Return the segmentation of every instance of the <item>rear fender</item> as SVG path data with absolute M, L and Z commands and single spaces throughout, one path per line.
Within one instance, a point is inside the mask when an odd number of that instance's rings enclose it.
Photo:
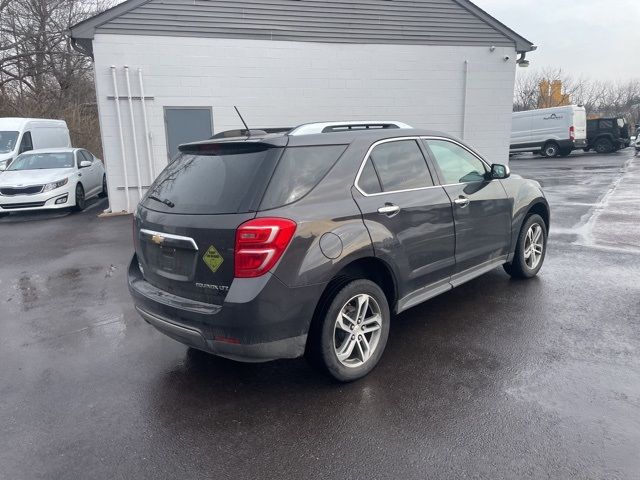
M 294 287 L 317 284 L 327 284 L 335 274 L 348 264 L 357 259 L 373 255 L 373 249 L 368 232 L 360 216 L 333 223 L 328 230 L 327 225 L 317 222 L 299 223 L 294 239 L 274 273 L 282 282 L 289 286 Z M 323 227 L 324 231 L 317 231 L 318 227 Z

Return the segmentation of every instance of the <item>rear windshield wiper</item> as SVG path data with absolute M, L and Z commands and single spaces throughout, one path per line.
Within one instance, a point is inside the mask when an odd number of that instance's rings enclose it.
M 176 207 L 175 206 L 175 204 L 169 200 L 167 199 L 162 199 L 157 197 L 153 195 L 150 195 L 146 197 L 150 199 L 164 204 L 170 208 Z

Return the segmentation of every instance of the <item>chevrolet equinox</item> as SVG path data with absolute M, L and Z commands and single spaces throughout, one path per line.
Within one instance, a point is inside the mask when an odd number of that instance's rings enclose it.
M 135 252 L 128 271 L 129 288 L 140 316 L 161 332 L 191 347 L 239 361 L 258 362 L 304 355 L 339 381 L 352 381 L 369 373 L 383 356 L 392 316 L 502 265 L 511 277 L 528 278 L 536 276 L 544 261 L 549 223 L 549 206 L 538 182 L 511 175 L 507 166 L 489 162 L 461 141 L 445 133 L 415 129 L 399 122 L 335 122 L 306 124 L 284 131 L 245 130 L 220 133 L 209 140 L 182 145 L 179 156 L 160 174 L 138 206 L 133 220 Z

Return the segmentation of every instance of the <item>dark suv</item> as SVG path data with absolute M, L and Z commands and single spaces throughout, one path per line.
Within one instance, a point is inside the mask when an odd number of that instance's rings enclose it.
M 583 150 L 588 151 L 592 149 L 601 154 L 606 153 L 610 153 L 628 147 L 630 143 L 629 126 L 624 118 L 597 118 L 597 119 L 587 119 L 587 147 Z
M 141 202 L 134 217 L 135 254 L 129 268 L 129 286 L 137 310 L 147 322 L 169 336 L 192 347 L 232 359 L 254 362 L 305 355 L 340 381 L 348 381 L 364 376 L 378 363 L 386 344 L 392 316 L 502 265 L 514 277 L 529 278 L 537 274 L 544 260 L 550 209 L 538 182 L 510 175 L 507 166 L 491 164 L 459 140 L 443 133 L 414 129 L 398 122 L 342 122 L 303 125 L 282 133 L 248 132 L 250 136 L 214 139 L 180 146 L 181 155 L 161 173 Z

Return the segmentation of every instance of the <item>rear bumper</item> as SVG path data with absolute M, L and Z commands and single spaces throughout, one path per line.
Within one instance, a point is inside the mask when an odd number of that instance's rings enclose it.
M 573 150 L 578 149 L 587 148 L 587 139 L 576 139 L 572 140 L 568 140 L 559 140 L 557 143 L 561 149 L 565 149 L 569 148 Z
M 189 346 L 224 357 L 247 362 L 260 362 L 283 358 L 296 358 L 304 353 L 308 329 L 318 300 L 324 287 L 316 285 L 307 287 L 289 288 L 270 274 L 254 279 L 234 279 L 223 305 L 214 305 L 175 296 L 148 283 L 142 277 L 135 254 L 129 267 L 128 284 L 136 309 L 145 321 L 166 335 Z

